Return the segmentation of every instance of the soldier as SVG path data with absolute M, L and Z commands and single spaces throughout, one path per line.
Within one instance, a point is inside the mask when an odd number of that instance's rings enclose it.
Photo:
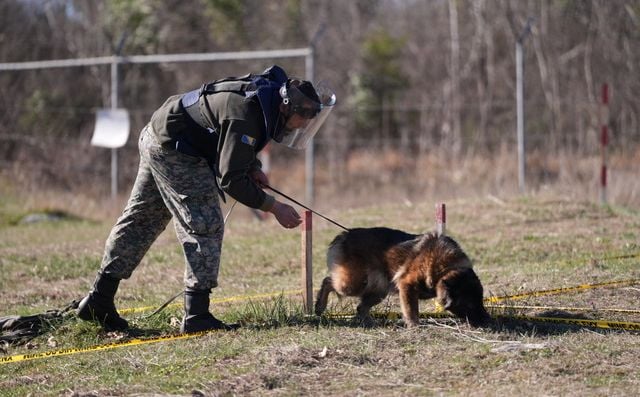
M 82 320 L 97 321 L 108 330 L 125 330 L 129 325 L 116 311 L 114 299 L 120 280 L 129 278 L 151 245 L 172 219 L 186 260 L 184 302 L 185 313 L 181 326 L 181 333 L 217 329 L 229 330 L 234 327 L 215 318 L 209 311 L 211 288 L 216 288 L 224 226 L 218 197 L 225 199 L 225 193 L 243 204 L 272 214 L 284 228 L 293 228 L 301 224 L 301 218 L 294 208 L 277 200 L 261 190 L 269 181 L 255 155 L 272 140 L 297 149 L 304 148 L 322 124 L 335 103 L 335 96 L 331 90 L 321 85 L 314 86 L 308 81 L 288 78 L 283 69 L 274 65 L 261 74 L 219 80 L 203 85 L 200 89 L 170 97 L 153 115 L 141 133 L 139 141 L 140 162 L 137 176 L 127 205 L 108 237 L 101 266 L 92 289 L 79 305 L 78 315 Z

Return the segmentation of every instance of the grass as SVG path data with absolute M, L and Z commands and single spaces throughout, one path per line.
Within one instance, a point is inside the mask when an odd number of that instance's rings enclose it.
M 0 365 L 0 395 L 122 395 L 149 394 L 172 395 L 369 395 L 374 396 L 491 395 L 634 395 L 640 387 L 640 376 L 635 363 L 640 352 L 640 334 L 632 332 L 603 330 L 505 319 L 488 328 L 474 329 L 452 318 L 423 319 L 421 328 L 407 330 L 397 321 L 379 319 L 375 328 L 363 328 L 346 318 L 305 316 L 300 298 L 278 292 L 300 289 L 300 231 L 280 229 L 272 219 L 260 223 L 236 208 L 226 229 L 219 286 L 213 293 L 212 300 L 274 292 L 269 299 L 241 299 L 211 305 L 213 313 L 225 321 L 243 324 L 239 331 L 210 333 L 202 337 L 147 344 Z M 552 196 L 537 196 L 511 199 L 463 199 L 447 202 L 448 232 L 467 251 L 484 286 L 486 296 L 510 294 L 613 280 L 640 278 L 640 213 L 632 208 L 605 207 Z M 31 225 L 5 221 L 0 225 L 0 300 L 4 303 L 0 315 L 36 313 L 63 306 L 87 292 L 97 269 L 112 221 L 65 220 Z M 135 329 L 129 334 L 104 332 L 98 327 L 71 316 L 28 344 L 1 347 L 3 356 L 26 354 L 175 334 L 183 313 L 179 304 L 170 306 L 156 316 L 146 317 L 144 312 L 125 315 Z M 184 263 L 170 227 L 155 244 L 131 279 L 123 282 L 116 300 L 119 309 L 159 305 L 181 289 Z M 640 322 L 639 314 L 600 311 L 604 308 L 637 309 L 640 288 L 638 284 L 535 297 L 504 303 L 510 305 L 586 308 L 566 314 L 592 319 Z M 433 202 L 373 206 L 342 211 L 330 210 L 325 214 L 348 226 L 387 226 L 414 232 L 433 229 Z M 313 236 L 314 286 L 325 276 L 324 254 L 327 245 L 340 230 L 316 217 Z M 331 312 L 354 312 L 354 301 L 331 299 Z M 16 219 L 20 204 L 2 204 L 3 219 Z M 397 298 L 389 298 L 375 309 L 380 312 L 398 312 Z M 509 313 L 533 316 L 544 313 L 539 309 L 510 309 Z M 420 309 L 431 312 L 434 304 L 423 301 Z

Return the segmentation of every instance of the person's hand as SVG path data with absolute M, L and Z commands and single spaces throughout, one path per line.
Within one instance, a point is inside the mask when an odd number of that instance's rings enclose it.
M 276 200 L 274 204 L 270 211 L 275 216 L 277 220 L 283 227 L 288 228 L 292 228 L 296 227 L 301 224 L 302 220 L 300 216 L 294 208 L 289 205 L 282 203 Z
M 267 176 L 263 171 L 259 169 L 254 169 L 249 175 L 253 181 L 261 187 L 263 188 L 268 186 L 269 184 L 269 180 Z

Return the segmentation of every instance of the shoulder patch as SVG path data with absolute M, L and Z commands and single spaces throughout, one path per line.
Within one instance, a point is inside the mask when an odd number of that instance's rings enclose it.
M 251 146 L 255 146 L 256 142 L 256 139 L 247 135 L 242 135 L 241 140 L 244 143 Z

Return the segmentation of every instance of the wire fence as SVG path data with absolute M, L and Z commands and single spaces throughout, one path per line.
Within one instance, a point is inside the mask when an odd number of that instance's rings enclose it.
M 377 104 L 354 103 L 348 92 L 339 93 L 339 104 L 315 140 L 318 174 L 327 173 L 330 180 L 339 179 L 343 185 L 363 176 L 360 161 L 375 172 L 366 173 L 366 177 L 376 179 L 379 184 L 402 175 L 424 178 L 419 165 L 436 157 L 452 168 L 475 159 L 485 159 L 486 173 L 495 171 L 490 159 L 513 157 L 516 151 L 515 99 L 510 95 L 494 96 L 482 100 L 472 93 L 462 98 L 455 113 L 448 102 L 429 95 L 419 98 L 404 98 Z M 109 68 L 104 65 L 78 68 L 0 73 L 0 85 L 6 88 L 0 93 L 0 105 L 6 110 L 0 114 L 0 167 L 9 178 L 23 185 L 64 189 L 81 189 L 103 194 L 108 185 L 110 162 L 109 150 L 90 146 L 97 108 L 109 107 L 111 91 Z M 565 169 L 583 160 L 591 162 L 600 155 L 599 128 L 602 122 L 599 105 L 585 100 L 564 99 L 557 102 L 561 117 L 553 116 L 543 97 L 526 97 L 525 141 L 529 174 L 541 175 L 541 182 L 551 180 Z M 166 97 L 200 87 L 202 76 L 236 75 L 238 70 L 261 70 L 265 63 L 243 61 L 239 63 L 172 65 L 122 65 L 119 105 L 128 109 L 131 119 L 131 133 L 127 144 L 119 152 L 121 185 L 131 184 L 135 176 L 138 162 L 137 141 L 139 132 Z M 612 162 L 623 169 L 638 169 L 640 137 L 639 111 L 624 101 L 616 102 L 614 97 L 610 118 Z M 273 168 L 303 161 L 299 152 L 274 150 Z M 291 63 L 292 75 L 303 75 L 304 66 L 302 62 Z M 569 156 L 566 162 L 558 161 L 558 155 Z M 460 127 L 456 130 L 456 116 Z

